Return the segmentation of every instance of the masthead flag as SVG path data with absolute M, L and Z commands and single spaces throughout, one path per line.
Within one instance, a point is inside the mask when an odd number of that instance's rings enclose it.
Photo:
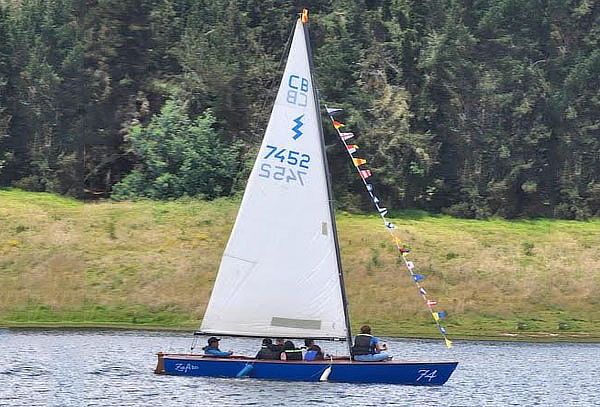
M 343 112 L 344 110 L 340 108 L 327 108 L 327 114 L 332 117 Z

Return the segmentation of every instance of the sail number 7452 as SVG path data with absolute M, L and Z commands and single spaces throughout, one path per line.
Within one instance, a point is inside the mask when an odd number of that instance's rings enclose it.
M 309 169 L 308 164 L 310 161 L 310 156 L 307 154 L 302 154 L 299 152 L 285 149 L 270 145 L 268 145 L 265 147 L 269 150 L 263 158 L 264 159 L 271 158 L 290 165 L 297 165 L 302 168 Z

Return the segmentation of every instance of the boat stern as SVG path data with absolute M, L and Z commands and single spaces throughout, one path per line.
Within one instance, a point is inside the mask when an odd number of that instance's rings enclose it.
M 162 352 L 158 352 L 157 355 L 157 365 L 154 371 L 155 374 L 165 374 L 164 363 L 164 355 L 166 355 Z

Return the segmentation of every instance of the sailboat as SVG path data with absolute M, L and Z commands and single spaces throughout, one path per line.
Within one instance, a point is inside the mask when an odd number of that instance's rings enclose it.
M 198 334 L 270 338 L 337 340 L 347 341 L 349 350 L 353 344 L 338 243 L 329 173 L 324 144 L 319 103 L 313 77 L 310 46 L 308 36 L 308 11 L 304 10 L 296 22 L 286 65 L 262 144 L 250 175 L 233 229 L 223 255 L 211 296 Z M 406 384 L 411 385 L 443 385 L 457 367 L 457 362 L 424 363 L 391 361 L 381 362 L 359 362 L 348 356 L 316 361 L 295 361 L 262 360 L 241 356 L 222 358 L 193 354 L 172 354 L 160 352 L 155 373 L 175 375 L 224 377 L 245 377 L 276 380 Z

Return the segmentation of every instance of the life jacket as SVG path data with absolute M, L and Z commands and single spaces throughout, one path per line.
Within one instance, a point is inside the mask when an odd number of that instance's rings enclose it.
M 275 353 L 277 353 L 279 354 L 284 351 L 284 345 L 280 345 L 274 344 L 273 345 L 269 345 L 269 349 Z
M 355 338 L 354 344 L 351 351 L 352 356 L 361 355 L 374 354 L 370 341 L 371 342 L 372 335 L 366 334 L 358 334 Z
M 275 352 L 268 346 L 262 346 L 256 357 L 257 359 L 270 360 L 275 360 L 279 359 L 280 352 Z
M 306 352 L 305 359 L 306 361 L 323 360 L 324 360 L 324 356 L 322 352 L 317 350 L 309 350 Z
M 291 350 L 286 350 L 284 351 L 285 355 L 285 360 L 302 360 L 302 350 L 300 349 L 289 349 Z

